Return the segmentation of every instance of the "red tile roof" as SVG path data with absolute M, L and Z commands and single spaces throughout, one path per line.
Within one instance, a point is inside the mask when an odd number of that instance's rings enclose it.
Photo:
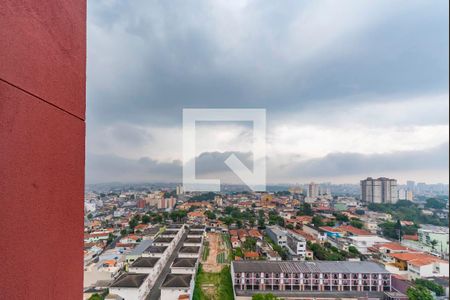
M 339 229 L 339 230 L 347 232 L 352 234 L 353 235 L 366 236 L 375 235 L 370 232 L 366 230 L 360 229 L 353 226 L 347 225 L 343 225 L 337 228 Z

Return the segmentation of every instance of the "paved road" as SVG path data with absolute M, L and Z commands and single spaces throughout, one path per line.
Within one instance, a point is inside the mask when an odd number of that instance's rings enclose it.
M 161 291 L 160 289 L 164 279 L 170 272 L 170 267 L 172 263 L 178 255 L 178 253 L 184 242 L 187 236 L 187 230 L 182 237 L 173 251 L 173 252 L 159 276 L 152 288 L 150 292 L 146 298 L 146 300 L 159 300 L 160 298 Z

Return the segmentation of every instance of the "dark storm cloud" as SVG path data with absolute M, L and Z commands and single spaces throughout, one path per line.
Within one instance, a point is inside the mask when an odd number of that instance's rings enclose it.
M 350 105 L 344 99 L 335 104 L 334 100 L 360 95 L 357 101 L 368 101 L 373 95 L 431 93 L 448 91 L 448 1 L 412 1 L 365 3 L 366 8 L 357 2 L 347 1 L 344 8 L 335 13 L 326 6 L 334 6 L 329 2 L 289 1 L 285 2 L 255 1 L 240 10 L 238 18 L 224 8 L 221 12 L 211 1 L 197 1 L 193 4 L 183 1 L 135 1 L 125 2 L 91 1 L 89 9 L 89 51 L 88 112 L 92 121 L 103 123 L 122 121 L 151 124 L 157 123 L 172 124 L 181 120 L 181 109 L 185 107 L 263 107 L 274 113 L 321 105 Z M 221 19 L 243 23 L 229 32 L 223 27 L 228 24 Z M 325 19 L 330 18 L 335 24 L 323 22 L 308 19 L 308 14 Z M 324 11 L 317 12 L 315 6 L 324 6 Z M 295 27 L 300 20 L 305 26 Z M 355 10 L 354 15 L 345 11 Z M 368 21 L 361 20 L 366 14 Z
M 350 175 L 366 176 L 370 174 L 397 172 L 424 171 L 448 171 L 449 144 L 444 145 L 424 151 L 407 151 L 384 154 L 363 155 L 356 153 L 332 153 L 322 158 L 307 160 L 301 163 L 295 162 L 282 166 L 271 160 L 268 161 L 268 180 L 275 182 L 294 182 L 308 179 L 312 177 L 329 179 L 338 177 L 343 174 Z M 138 160 L 130 160 L 115 156 L 101 155 L 87 155 L 87 182 L 91 183 L 119 181 L 124 182 L 132 182 L 150 180 L 161 180 L 171 182 L 181 182 L 181 162 L 162 163 L 148 158 L 142 158 Z M 219 178 L 225 182 L 236 183 L 240 179 L 223 163 L 231 154 L 235 154 L 248 168 L 252 169 L 252 153 L 228 152 L 204 152 L 196 158 L 196 174 L 198 178 Z
M 435 95 L 443 99 L 448 95 L 449 51 L 448 0 L 357 1 L 239 1 L 179 0 L 169 1 L 143 0 L 123 1 L 97 0 L 88 2 L 87 165 L 87 182 L 160 180 L 167 181 L 181 181 L 181 163 L 177 161 L 163 163 L 151 158 L 129 159 L 121 157 L 140 157 L 150 147 L 154 153 L 167 153 L 179 145 L 160 139 L 174 133 L 171 129 L 180 127 L 183 108 L 267 108 L 268 125 L 281 125 L 285 122 L 295 121 L 327 127 L 338 127 L 341 122 L 351 122 L 368 130 L 378 127 L 448 125 L 448 113 L 441 110 L 443 101 L 439 100 L 428 106 L 417 105 Z M 332 153 L 322 158 L 299 163 L 293 155 L 291 165 L 283 167 L 277 157 L 269 157 L 268 179 L 290 180 L 312 176 L 335 177 L 379 171 L 418 171 L 439 168 L 449 163 L 442 155 L 443 148 L 429 150 L 373 155 L 358 153 Z M 212 152 L 199 155 L 196 165 L 200 178 L 231 173 L 223 161 L 232 153 Z M 250 167 L 250 153 L 236 153 L 238 157 Z M 381 104 L 371 115 L 364 105 Z M 421 98 L 411 105 L 411 98 Z M 240 136 L 231 145 L 239 143 Z M 384 103 L 397 105 L 384 107 Z M 281 147 L 291 147 L 289 142 Z M 298 154 L 303 159 L 302 148 Z M 411 109 L 403 113 L 403 107 Z
M 304 162 L 295 163 L 282 167 L 279 171 L 285 174 L 300 178 L 316 177 L 329 178 L 337 177 L 341 175 L 364 175 L 378 173 L 401 172 L 435 170 L 443 171 L 448 170 L 449 144 L 443 144 L 438 147 L 422 151 L 406 151 L 383 154 L 375 154 L 367 155 L 356 153 L 333 153 L 321 158 L 308 160 Z
M 116 182 L 137 182 L 158 180 L 169 181 L 176 181 L 181 178 L 181 161 L 175 161 L 168 163 L 164 163 L 145 157 L 137 160 L 129 159 L 113 155 L 97 155 L 88 153 L 86 157 L 86 182 L 89 183 Z

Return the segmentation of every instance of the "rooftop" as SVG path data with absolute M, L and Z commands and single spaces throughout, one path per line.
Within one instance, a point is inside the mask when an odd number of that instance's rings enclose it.
M 173 239 L 174 238 L 159 237 L 155 239 L 154 242 L 155 243 L 170 243 Z
M 154 246 L 152 245 L 148 247 L 145 251 L 145 252 L 150 253 L 162 253 L 169 247 L 165 246 Z
M 112 283 L 110 287 L 126 287 L 139 288 L 148 276 L 148 274 L 144 274 L 126 273 L 128 274 L 123 274 L 119 277 Z
M 192 231 L 192 230 L 188 232 L 188 235 L 198 236 L 202 236 L 203 234 L 203 232 L 199 231 Z
M 180 248 L 179 253 L 198 253 L 200 249 L 200 247 L 192 246 L 184 246 Z
M 190 287 L 190 283 L 192 278 L 192 274 L 171 274 L 171 273 L 166 276 L 161 286 L 161 288 L 173 288 L 186 287 Z
M 275 234 L 281 236 L 286 235 L 286 233 L 283 229 L 282 231 L 278 226 L 269 226 L 266 228 L 270 230 Z
M 201 243 L 202 241 L 202 239 L 200 238 L 186 238 L 184 241 L 184 243 Z
M 173 229 L 169 229 L 171 230 L 166 230 L 160 235 L 174 235 L 178 234 L 179 230 Z
M 130 267 L 142 267 L 153 268 L 159 260 L 159 258 L 149 257 L 140 257 L 130 265 L 132 266 Z
M 195 266 L 197 262 L 197 258 L 175 258 L 175 259 L 171 267 L 187 268 L 191 267 L 195 267 Z
M 385 268 L 380 265 L 373 262 L 363 261 L 354 262 L 344 261 L 337 262 L 331 261 L 252 261 L 233 261 L 232 264 L 235 272 L 264 272 L 287 273 L 389 273 Z
M 375 235 L 370 232 L 365 230 L 354 227 L 355 226 L 345 225 L 347 226 L 343 226 L 337 227 L 341 230 L 352 234 L 355 235 L 369 236 L 373 235 Z

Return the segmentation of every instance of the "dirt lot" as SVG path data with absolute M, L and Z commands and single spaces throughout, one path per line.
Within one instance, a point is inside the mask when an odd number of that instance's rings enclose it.
M 206 239 L 209 243 L 209 254 L 207 258 L 203 263 L 203 270 L 206 272 L 216 273 L 221 271 L 224 264 L 218 263 L 217 255 L 223 251 L 228 256 L 228 250 L 222 238 L 221 234 L 217 233 L 208 233 Z

